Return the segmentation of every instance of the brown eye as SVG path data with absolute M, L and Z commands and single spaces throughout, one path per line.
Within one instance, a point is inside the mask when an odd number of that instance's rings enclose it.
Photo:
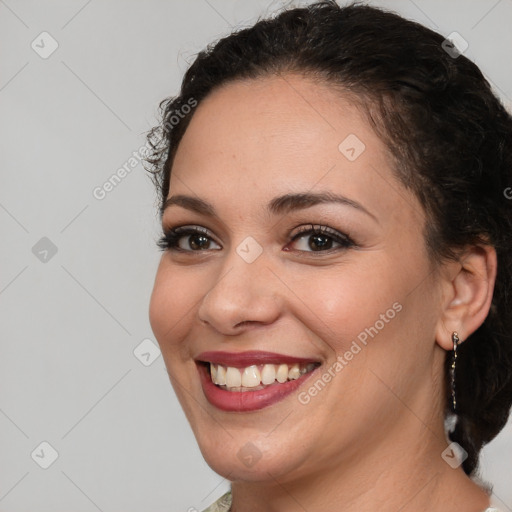
M 351 239 L 348 236 L 324 226 L 310 226 L 309 228 L 303 229 L 296 235 L 293 238 L 294 249 L 299 251 L 308 252 L 324 252 L 351 247 L 355 245 Z
M 294 240 L 297 250 L 308 251 L 323 251 L 331 249 L 337 244 L 339 246 L 340 244 L 334 241 L 331 236 L 325 235 L 310 234 L 308 235 L 303 235 L 298 238 Z
M 216 243 L 205 228 L 193 227 L 186 227 L 182 226 L 164 231 L 164 234 L 157 244 L 161 250 L 167 251 L 196 252 L 208 250 L 217 250 L 222 249 L 220 245 Z
M 214 242 L 208 237 L 202 234 L 187 234 L 189 235 L 184 235 L 179 239 L 178 244 L 179 247 L 184 250 L 206 250 L 211 248 L 210 245 Z
M 308 238 L 308 242 L 309 248 L 314 251 L 328 249 L 332 248 L 333 244 L 333 240 L 329 236 L 323 235 L 313 235 Z

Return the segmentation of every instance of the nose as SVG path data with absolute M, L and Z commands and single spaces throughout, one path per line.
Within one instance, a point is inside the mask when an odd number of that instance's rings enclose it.
M 199 320 L 223 335 L 238 335 L 243 329 L 258 325 L 266 325 L 271 324 L 277 320 L 282 312 L 283 301 L 281 296 L 280 283 L 268 266 L 268 264 L 263 256 L 251 263 L 244 261 L 234 250 L 232 255 L 226 260 L 222 270 L 203 298 L 198 309 Z

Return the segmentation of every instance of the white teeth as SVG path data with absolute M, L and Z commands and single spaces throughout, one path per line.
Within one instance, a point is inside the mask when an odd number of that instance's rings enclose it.
M 259 386 L 261 378 L 259 369 L 254 365 L 245 368 L 242 374 L 241 381 L 241 385 L 244 387 L 250 387 L 248 388 Z
M 233 387 L 240 387 L 241 385 L 241 376 L 240 372 L 238 368 L 231 367 L 227 367 L 226 372 L 226 385 L 228 388 Z
M 223 386 L 231 391 L 242 391 L 246 388 L 261 389 L 265 386 L 273 384 L 276 382 L 281 383 L 297 379 L 315 368 L 316 364 L 312 363 L 305 365 L 300 365 L 296 363 L 289 366 L 286 364 L 266 364 L 261 366 L 253 365 L 244 368 L 228 367 L 218 364 L 210 363 L 210 373 L 212 382 L 217 385 Z
M 276 379 L 279 383 L 283 383 L 287 381 L 288 375 L 288 365 L 286 364 L 280 364 L 278 367 L 276 374 Z
M 218 385 L 226 385 L 226 368 L 220 365 L 218 365 L 217 366 L 216 380 L 213 380 L 214 383 Z M 216 365 L 210 365 L 210 367 L 216 366 Z
M 264 364 L 261 374 L 261 383 L 265 385 L 267 385 L 272 384 L 275 380 L 276 375 L 275 366 L 272 364 L 266 364 L 265 366 Z
M 288 379 L 291 380 L 295 380 L 299 378 L 301 374 L 300 371 L 299 365 L 298 364 L 294 364 L 288 371 Z

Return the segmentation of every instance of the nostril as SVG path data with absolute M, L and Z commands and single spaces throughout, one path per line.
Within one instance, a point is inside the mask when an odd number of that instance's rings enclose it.
M 237 328 L 256 323 L 257 322 L 251 321 L 242 321 L 234 326 L 234 328 Z

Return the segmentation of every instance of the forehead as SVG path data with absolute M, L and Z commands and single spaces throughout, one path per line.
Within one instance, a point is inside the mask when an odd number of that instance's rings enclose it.
M 349 98 L 328 84 L 320 83 L 298 75 L 284 75 L 228 83 L 215 90 L 199 104 L 177 150 L 171 175 L 171 193 L 194 192 L 215 202 L 215 198 L 226 194 L 226 201 L 246 208 L 248 201 L 267 201 L 270 196 L 292 191 L 327 190 L 353 196 L 382 210 L 395 211 L 398 206 L 408 206 L 396 201 L 409 194 L 395 178 L 387 149 L 369 125 L 366 118 Z M 233 194 L 234 189 L 245 198 L 245 203 L 237 201 Z
M 180 144 L 180 149 L 191 144 L 199 151 L 198 156 L 234 153 L 235 157 L 240 157 L 244 154 L 260 158 L 286 152 L 290 146 L 298 157 L 310 152 L 338 152 L 338 144 L 348 135 L 358 133 L 360 139 L 365 139 L 366 145 L 386 149 L 369 127 L 357 107 L 330 85 L 301 76 L 291 74 L 230 82 L 213 91 L 200 103 Z

